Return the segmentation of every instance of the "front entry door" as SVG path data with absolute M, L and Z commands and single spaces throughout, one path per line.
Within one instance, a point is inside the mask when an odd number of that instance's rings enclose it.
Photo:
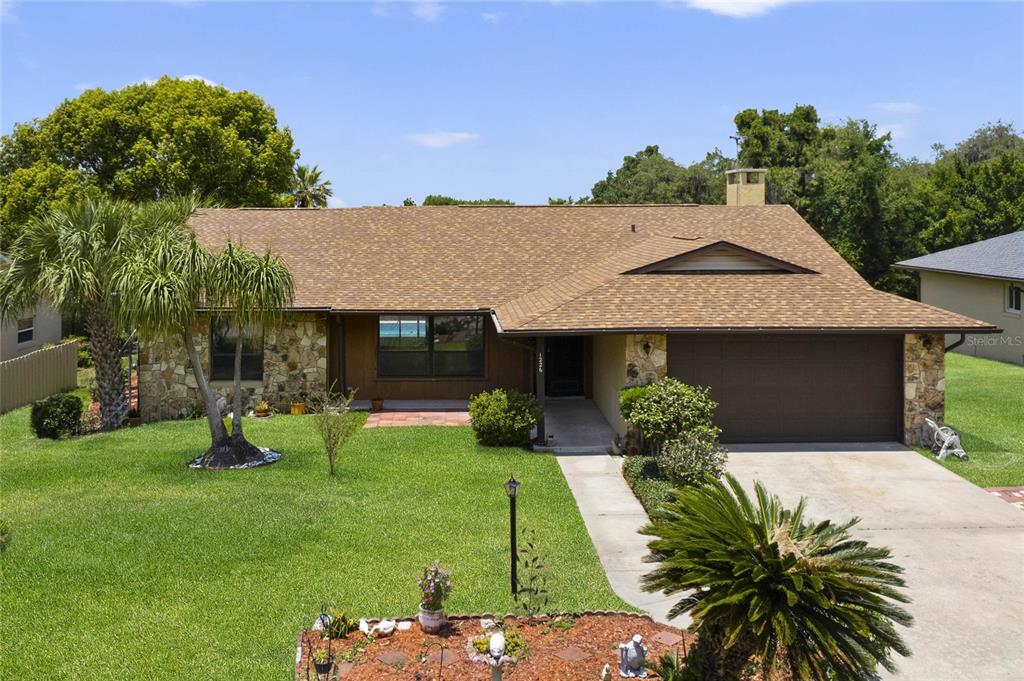
M 548 396 L 557 397 L 582 396 L 584 391 L 584 338 L 579 336 L 546 337 L 545 344 L 545 354 L 546 366 L 545 391 Z

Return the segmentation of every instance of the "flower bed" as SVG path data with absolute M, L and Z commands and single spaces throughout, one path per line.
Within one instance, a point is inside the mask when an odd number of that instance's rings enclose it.
M 613 678 L 618 678 L 619 643 L 628 642 L 634 634 L 642 635 L 652 661 L 662 654 L 678 649 L 680 653 L 693 642 L 690 634 L 656 623 L 647 616 L 628 613 L 584 613 L 586 614 L 539 617 L 531 621 L 524 617 L 491 618 L 508 628 L 513 627 L 526 639 L 527 651 L 515 664 L 504 666 L 505 675 L 517 681 L 554 681 L 576 679 L 598 679 L 606 663 L 611 666 Z M 471 640 L 484 633 L 480 616 L 454 616 L 449 618 L 449 627 L 439 635 L 424 634 L 416 621 L 407 631 L 396 631 L 390 636 L 369 639 L 359 631 L 331 643 L 338 679 L 412 679 L 418 671 L 423 679 L 444 679 L 489 679 L 490 675 L 488 664 L 470 659 Z M 310 657 L 311 650 L 328 646 L 316 630 L 300 634 L 295 679 L 300 681 L 317 679 Z

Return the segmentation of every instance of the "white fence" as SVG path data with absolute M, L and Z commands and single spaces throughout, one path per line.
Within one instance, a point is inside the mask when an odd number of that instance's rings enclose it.
M 77 384 L 77 341 L 73 341 L 60 345 L 35 351 L 14 359 L 0 362 L 0 414 L 56 393 L 75 388 Z

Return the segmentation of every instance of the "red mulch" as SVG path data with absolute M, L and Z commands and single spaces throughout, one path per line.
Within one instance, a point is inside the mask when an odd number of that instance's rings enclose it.
M 683 635 L 686 647 L 692 644 L 692 635 L 654 622 L 646 615 L 610 614 L 586 614 L 573 618 L 571 628 L 552 626 L 556 619 L 566 619 L 571 616 L 539 618 L 532 623 L 523 618 L 505 617 L 506 625 L 514 624 L 529 642 L 529 654 L 517 663 L 503 667 L 504 678 L 510 681 L 558 681 L 580 679 L 598 680 L 605 664 L 611 664 L 614 679 L 618 677 L 618 643 L 629 641 L 634 634 L 642 634 L 652 660 L 667 652 L 678 649 L 682 658 L 684 651 Z M 397 631 L 389 637 L 374 639 L 348 664 L 341 657 L 366 638 L 359 632 L 355 632 L 346 639 L 332 642 L 332 648 L 340 679 L 415 679 L 418 671 L 423 681 L 449 680 L 486 681 L 490 679 L 490 667 L 484 663 L 470 661 L 467 649 L 468 640 L 482 633 L 478 617 L 451 617 L 448 631 L 438 635 L 424 634 L 416 622 L 408 632 Z M 302 649 L 295 677 L 299 681 L 307 681 L 308 644 L 314 648 L 327 647 L 327 641 L 320 639 L 318 632 L 304 632 L 298 639 Z M 676 640 L 667 646 L 655 638 L 659 634 L 668 634 L 665 640 Z M 309 662 L 308 679 L 313 681 L 318 677 Z M 445 650 L 443 670 L 439 665 L 442 646 Z M 333 669 L 328 678 L 335 678 Z

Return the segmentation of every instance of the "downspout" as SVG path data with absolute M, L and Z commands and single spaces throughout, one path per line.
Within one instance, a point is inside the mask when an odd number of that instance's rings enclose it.
M 949 352 L 953 350 L 962 345 L 965 341 L 966 337 L 966 333 L 960 333 L 960 338 L 949 346 L 945 347 L 944 352 Z

